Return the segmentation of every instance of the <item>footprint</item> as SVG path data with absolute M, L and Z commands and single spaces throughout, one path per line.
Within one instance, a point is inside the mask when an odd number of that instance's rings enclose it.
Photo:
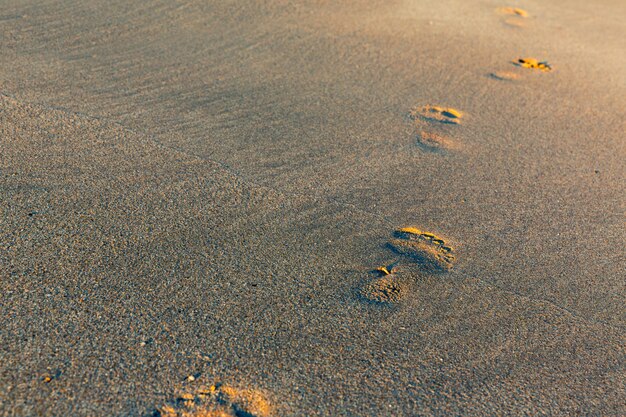
M 417 135 L 417 144 L 421 147 L 426 150 L 434 151 L 442 149 L 449 149 L 457 147 L 456 143 L 450 138 L 446 136 L 441 135 L 434 133 L 424 131 L 420 131 Z
M 361 297 L 371 302 L 382 304 L 397 304 L 404 298 L 407 292 L 407 286 L 392 274 L 389 274 L 379 278 L 365 285 L 360 291 Z
M 497 9 L 499 13 L 506 15 L 510 15 L 517 16 L 525 18 L 529 16 L 528 12 L 527 11 L 520 8 L 510 7 L 504 7 Z
M 539 61 L 534 58 L 519 58 L 517 61 L 513 62 L 515 66 L 516 65 L 521 67 L 534 69 L 538 69 L 544 72 L 552 71 L 552 66 L 548 62 L 544 61 Z
M 413 108 L 410 113 L 411 120 L 423 119 L 421 120 L 433 121 L 450 124 L 460 124 L 463 114 L 462 112 L 453 108 L 448 108 L 437 106 L 427 105 L 425 106 Z
M 394 237 L 387 245 L 398 254 L 407 256 L 410 260 L 418 264 L 418 266 L 428 272 L 444 272 L 450 270 L 453 266 L 455 259 L 452 248 L 443 239 L 432 233 L 423 231 L 414 227 L 406 227 L 394 231 Z M 369 282 L 358 290 L 360 298 L 373 303 L 390 305 L 400 303 L 407 295 L 410 286 L 406 279 L 402 279 L 403 274 L 397 267 L 403 259 L 399 259 L 389 265 L 379 267 L 372 271 L 380 275 L 374 280 Z
M 193 393 L 182 393 L 173 401 L 159 408 L 153 415 L 160 417 L 269 417 L 271 413 L 271 406 L 264 394 L 257 390 L 242 388 L 237 388 L 226 385 L 217 384 L 209 387 L 200 387 Z
M 492 78 L 503 81 L 512 81 L 520 79 L 521 77 L 520 75 L 514 72 L 506 71 L 497 71 L 490 74 L 491 78 Z
M 504 23 L 510 26 L 518 28 L 521 28 L 526 26 L 526 23 L 522 20 L 516 17 L 512 17 L 504 20 Z
M 394 234 L 395 238 L 390 240 L 389 244 L 394 251 L 398 253 L 409 257 L 427 270 L 432 271 L 446 271 L 452 268 L 455 260 L 452 248 L 441 238 L 431 233 L 422 231 L 413 227 L 408 227 L 397 230 Z
M 503 21 L 508 25 L 518 27 L 524 27 L 526 18 L 529 16 L 528 12 L 522 9 L 513 7 L 504 7 L 497 9 L 498 13 L 508 17 Z

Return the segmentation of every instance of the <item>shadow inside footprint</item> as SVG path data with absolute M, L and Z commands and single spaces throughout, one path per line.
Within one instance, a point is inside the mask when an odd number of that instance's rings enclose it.
M 451 149 L 457 147 L 457 146 L 453 140 L 446 136 L 440 135 L 435 133 L 420 131 L 416 136 L 416 143 L 419 148 L 425 151 L 437 153 L 445 153 L 445 150 Z
M 424 120 L 450 124 L 460 124 L 463 114 L 463 113 L 456 109 L 429 105 L 416 107 L 411 110 L 409 114 L 410 118 L 414 120 L 420 119 Z
M 495 79 L 501 81 L 514 81 L 519 79 L 520 75 L 514 72 L 504 71 L 497 71 L 489 74 L 490 78 Z
M 426 270 L 433 272 L 444 272 L 450 270 L 453 266 L 455 259 L 452 248 L 441 238 L 431 233 L 422 231 L 416 228 L 409 227 L 397 230 L 394 234 L 394 238 L 389 241 L 389 247 L 397 253 L 403 255 L 407 256 L 417 263 Z

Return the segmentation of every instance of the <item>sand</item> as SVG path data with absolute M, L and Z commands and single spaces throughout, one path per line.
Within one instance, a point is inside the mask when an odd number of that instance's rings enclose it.
M 626 411 L 626 270 L 624 214 L 626 142 L 625 3 L 616 0 L 535 2 L 453 1 L 268 1 L 264 2 L 184 1 L 0 0 L 0 316 L 0 416 L 144 416 L 205 410 L 209 415 L 340 416 L 455 415 L 624 415 Z M 424 260 L 439 258 L 442 244 L 404 242 L 406 254 L 393 250 L 394 232 L 411 227 L 442 238 L 455 256 L 446 268 L 432 268 Z M 550 67 L 517 65 L 530 58 Z

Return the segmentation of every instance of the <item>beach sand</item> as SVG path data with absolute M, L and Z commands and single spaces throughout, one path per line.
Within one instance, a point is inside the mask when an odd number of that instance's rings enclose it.
M 137 416 L 198 414 L 204 406 L 213 416 L 612 415 L 626 415 L 626 266 L 624 214 L 626 187 L 626 57 L 622 44 L 626 31 L 626 4 L 617 0 L 536 2 L 392 1 L 184 1 L 0 0 L 0 316 L 0 416 Z

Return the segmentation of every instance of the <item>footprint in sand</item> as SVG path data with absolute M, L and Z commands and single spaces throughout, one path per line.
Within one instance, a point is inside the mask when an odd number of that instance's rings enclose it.
M 382 304 L 395 304 L 400 302 L 405 296 L 407 292 L 407 286 L 396 277 L 393 275 L 389 275 L 377 279 L 365 285 L 360 292 L 361 297 L 371 302 Z
M 381 304 L 395 304 L 400 302 L 405 296 L 408 291 L 407 285 L 395 274 L 397 270 L 396 266 L 398 262 L 395 262 L 388 266 L 378 267 L 375 271 L 379 277 L 363 286 L 360 290 L 360 296 L 364 299 L 371 302 Z
M 525 26 L 525 19 L 529 16 L 528 12 L 522 9 L 513 7 L 504 7 L 497 9 L 498 13 L 506 17 L 504 21 L 507 25 L 515 27 L 521 27 Z
M 412 120 L 422 120 L 450 124 L 460 124 L 463 116 L 462 112 L 453 108 L 428 105 L 426 106 L 416 107 L 411 110 L 409 115 Z
M 178 395 L 176 399 L 161 407 L 153 414 L 157 417 L 269 417 L 272 411 L 271 406 L 265 395 L 257 390 L 245 388 L 238 388 L 227 385 L 216 384 L 209 387 L 200 387 L 192 393 L 188 392 Z
M 407 227 L 397 230 L 394 234 L 394 238 L 390 240 L 389 244 L 392 249 L 397 253 L 408 257 L 426 270 L 432 272 L 440 272 L 450 270 L 453 266 L 455 258 L 452 248 L 441 238 L 432 233 L 422 231 L 413 227 Z
M 523 17 L 525 18 L 529 16 L 528 12 L 527 11 L 520 8 L 510 7 L 504 7 L 497 9 L 499 13 L 505 15 L 509 15 Z
M 436 122 L 439 130 L 443 130 L 445 125 L 459 125 L 464 115 L 461 111 L 453 108 L 440 106 L 426 105 L 427 106 L 415 107 L 409 112 L 409 117 L 413 122 L 416 129 L 416 137 L 417 145 L 423 149 L 429 151 L 437 151 L 443 149 L 449 149 L 457 147 L 455 141 L 447 136 L 441 134 L 423 130 L 423 126 L 426 122 L 432 124 L 431 128 L 436 129 L 433 122 Z
M 552 66 L 546 61 L 539 61 L 534 58 L 520 58 L 513 62 L 514 65 L 525 68 L 542 70 L 540 71 L 544 72 L 548 72 L 552 70 Z
M 506 71 L 497 71 L 490 74 L 490 77 L 497 80 L 504 81 L 513 81 L 517 80 L 521 78 L 520 74 L 514 72 Z
M 432 233 L 423 231 L 414 227 L 406 227 L 395 231 L 393 237 L 389 242 L 389 247 L 395 252 L 417 265 L 426 272 L 447 272 L 452 268 L 455 261 L 453 250 L 443 239 Z M 388 266 L 378 267 L 375 271 L 379 277 L 363 286 L 360 290 L 360 297 L 368 301 L 379 304 L 397 304 L 404 299 L 409 290 L 409 285 L 396 266 L 403 261 L 401 259 Z
M 418 146 L 425 150 L 431 151 L 435 151 L 443 149 L 452 149 L 458 146 L 455 141 L 450 138 L 446 136 L 435 133 L 423 131 L 419 131 L 416 136 L 416 139 Z
M 518 67 L 531 69 L 535 69 L 539 70 L 543 72 L 548 72 L 552 70 L 552 66 L 548 62 L 544 61 L 539 61 L 534 58 L 519 58 L 518 60 L 511 62 Z M 495 71 L 497 72 L 490 73 L 489 76 L 494 79 L 502 81 L 514 81 L 520 79 L 521 75 L 518 73 L 510 71 Z

